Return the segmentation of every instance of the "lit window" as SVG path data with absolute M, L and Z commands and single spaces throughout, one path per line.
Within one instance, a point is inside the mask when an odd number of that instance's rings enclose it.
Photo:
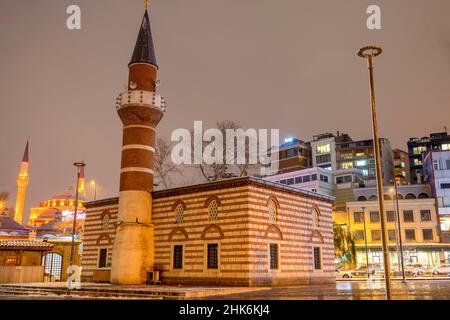
M 366 166 L 367 164 L 367 160 L 358 160 L 357 162 L 356 160 L 356 165 L 357 167 Z
M 331 149 L 331 148 L 330 144 L 326 144 L 324 145 L 320 145 L 316 147 L 316 153 L 319 154 L 330 153 Z
M 269 220 L 271 223 L 275 223 L 277 220 L 277 207 L 275 202 L 273 201 L 275 200 L 270 200 L 269 203 L 268 210 Z
M 64 206 L 65 202 L 64 201 L 60 201 L 60 205 L 59 203 L 60 206 Z
M 345 162 L 340 164 L 341 169 L 349 169 L 353 168 L 353 162 Z
M 184 209 L 182 203 L 178 204 L 175 210 L 176 218 L 175 224 L 179 224 L 183 223 L 184 219 Z
M 441 149 L 446 151 L 449 150 L 450 150 L 450 144 L 442 144 Z
M 365 153 L 363 152 L 358 152 L 354 155 L 357 157 L 364 157 L 365 155 Z
M 427 151 L 427 147 L 425 146 L 421 146 L 417 147 L 414 147 L 413 150 L 413 154 L 415 155 L 419 155 L 426 152 Z
M 414 159 L 414 165 L 417 166 L 421 166 L 422 165 L 422 161 L 418 159 Z
M 209 204 L 208 208 L 209 212 L 209 220 L 217 220 L 218 218 L 218 205 L 216 200 L 212 200 Z

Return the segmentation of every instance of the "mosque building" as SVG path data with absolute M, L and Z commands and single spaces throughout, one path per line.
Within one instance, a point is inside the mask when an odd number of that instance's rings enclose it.
M 250 177 L 239 178 L 153 192 L 154 157 L 157 126 L 162 119 L 165 111 L 165 101 L 156 91 L 158 65 L 156 61 L 149 16 L 146 8 L 129 67 L 128 89 L 117 97 L 117 111 L 123 125 L 122 156 L 120 174 L 120 192 L 117 198 L 105 199 L 84 203 L 86 210 L 82 263 L 82 281 L 105 282 L 122 285 L 139 285 L 147 283 L 220 285 L 241 285 L 245 286 L 295 284 L 328 283 L 335 281 L 332 217 L 332 197 Z

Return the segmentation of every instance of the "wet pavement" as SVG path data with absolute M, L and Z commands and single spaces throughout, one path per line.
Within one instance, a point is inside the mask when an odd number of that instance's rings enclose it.
M 236 299 L 251 300 L 379 300 L 386 299 L 385 285 L 383 280 L 361 280 L 359 281 L 339 281 L 335 284 L 310 286 L 280 287 L 270 288 L 266 290 L 214 297 L 211 299 L 228 299 L 232 300 Z M 450 300 L 450 280 L 411 280 L 404 283 L 397 281 L 392 281 L 392 296 L 393 300 Z
M 382 300 L 386 299 L 385 290 L 385 285 L 383 280 L 373 280 L 369 281 L 365 280 L 336 281 L 336 284 L 308 286 L 298 286 L 263 288 L 250 288 L 232 293 L 218 296 L 200 297 L 185 297 L 189 299 L 230 300 Z M 405 283 L 397 280 L 392 282 L 392 286 L 393 300 L 450 300 L 450 280 L 410 280 Z M 100 297 L 88 297 L 90 296 L 78 297 L 49 295 L 45 296 L 35 295 L 26 296 L 10 295 L 4 295 L 0 294 L 0 300 L 66 300 L 105 299 Z M 192 287 L 190 290 L 200 290 L 201 288 Z M 128 299 L 127 298 L 116 298 L 105 298 L 108 299 Z

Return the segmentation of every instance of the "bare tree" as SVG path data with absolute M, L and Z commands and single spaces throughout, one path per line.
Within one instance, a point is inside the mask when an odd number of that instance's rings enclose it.
M 204 164 L 204 163 L 197 165 L 204 179 L 209 182 L 212 181 L 216 181 L 236 177 L 242 177 L 248 175 L 249 169 L 254 169 L 258 167 L 257 165 L 249 164 L 249 154 L 250 150 L 248 136 L 245 140 L 245 164 L 237 164 L 236 162 L 238 151 L 238 146 L 235 138 L 235 143 L 232 145 L 228 145 L 226 139 L 226 134 L 227 130 L 237 130 L 242 128 L 237 122 L 230 120 L 226 120 L 224 121 L 220 121 L 216 123 L 216 127 L 222 134 L 223 139 L 222 144 L 223 156 L 222 154 L 223 163 Z M 227 153 L 233 154 L 233 164 L 228 164 L 226 160 Z M 203 148 L 210 142 L 201 141 Z M 194 152 L 193 146 L 191 151 Z M 193 144 L 195 144 L 195 140 Z
M 155 152 L 154 166 L 155 170 L 155 176 L 162 184 L 165 189 L 169 188 L 171 185 L 171 176 L 180 172 L 179 168 L 171 160 L 171 153 L 173 144 L 169 142 L 162 138 L 158 138 L 157 141 Z

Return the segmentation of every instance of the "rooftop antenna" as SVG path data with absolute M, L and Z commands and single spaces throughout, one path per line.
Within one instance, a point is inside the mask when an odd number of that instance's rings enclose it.
M 444 126 L 444 129 L 447 134 L 447 126 Z

